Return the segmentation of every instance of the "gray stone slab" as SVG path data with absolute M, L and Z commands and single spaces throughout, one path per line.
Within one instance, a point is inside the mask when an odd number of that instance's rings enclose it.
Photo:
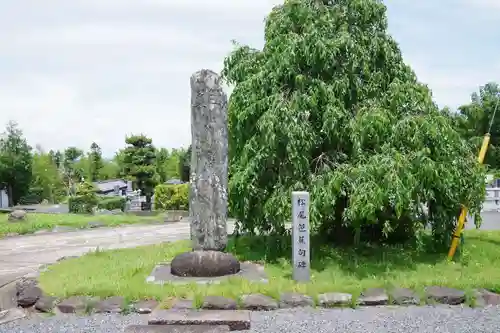
M 26 312 L 24 309 L 18 308 L 11 308 L 13 309 L 3 310 L 5 311 L 0 311 L 0 324 L 4 324 L 15 320 L 22 319 L 26 317 Z
M 16 283 L 15 281 L 5 285 L 0 288 L 0 311 L 3 310 L 8 310 L 12 308 L 16 308 L 18 304 L 17 301 L 17 288 Z
M 231 277 L 241 277 L 251 282 L 268 283 L 268 279 L 263 266 L 254 263 L 246 262 L 240 263 L 241 269 L 237 274 L 228 275 L 219 277 L 180 277 L 171 274 L 170 265 L 169 263 L 160 264 L 156 266 L 146 280 L 147 283 L 162 284 L 168 283 L 181 284 L 188 284 L 192 283 L 203 284 L 218 284 L 226 280 Z
M 0 275 L 0 288 L 1 288 L 12 282 L 17 280 L 24 276 L 26 274 L 20 273 L 14 273 L 10 274 Z
M 229 327 L 226 325 L 213 326 L 209 325 L 145 325 L 132 325 L 125 328 L 125 333 L 225 333 L 230 331 Z
M 231 331 L 247 330 L 250 329 L 250 311 L 244 310 L 204 310 L 198 311 L 194 310 L 188 311 L 180 311 L 158 310 L 152 313 L 148 321 L 148 325 L 227 325 Z

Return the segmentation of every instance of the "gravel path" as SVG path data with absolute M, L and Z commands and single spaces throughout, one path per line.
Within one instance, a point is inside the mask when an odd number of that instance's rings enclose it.
M 492 307 L 484 309 L 440 306 L 436 307 L 409 307 L 405 308 L 387 307 L 376 307 L 356 309 L 303 310 L 282 310 L 270 312 L 256 312 L 252 314 L 252 328 L 249 332 L 259 333 L 264 332 L 277 332 L 300 333 L 306 332 L 325 333 L 329 332 L 350 333 L 428 333 L 432 332 L 447 333 L 489 333 L 498 332 L 500 325 L 499 307 Z M 126 326 L 133 324 L 144 324 L 148 316 L 132 315 L 127 316 L 109 315 L 97 315 L 90 317 L 53 317 L 42 321 L 33 319 L 14 322 L 0 326 L 0 333 L 43 333 L 47 332 L 70 333 L 89 333 L 93 332 L 110 333 L 121 333 Z

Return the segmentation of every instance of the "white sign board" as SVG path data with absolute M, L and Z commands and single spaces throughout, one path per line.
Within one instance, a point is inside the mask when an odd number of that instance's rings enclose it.
M 292 256 L 293 260 L 293 279 L 298 282 L 305 282 L 310 281 L 310 259 L 309 214 L 309 192 L 292 192 L 292 246 L 293 252 Z

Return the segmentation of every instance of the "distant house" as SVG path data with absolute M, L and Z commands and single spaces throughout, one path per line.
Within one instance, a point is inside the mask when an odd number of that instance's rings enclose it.
M 0 188 L 0 209 L 7 208 L 9 207 L 9 200 L 7 190 L 3 188 Z
M 127 181 L 120 179 L 110 179 L 112 180 L 107 180 L 95 182 L 93 183 L 94 185 L 97 189 L 97 194 L 102 195 L 109 195 L 111 196 L 116 195 L 125 196 L 127 192 Z
M 496 188 L 500 187 L 500 179 L 496 178 L 495 177 L 495 176 L 491 174 L 487 174 L 486 177 L 486 182 L 487 188 Z
M 171 179 L 167 181 L 166 180 L 165 184 L 172 185 L 184 184 L 184 182 L 182 180 L 178 179 Z

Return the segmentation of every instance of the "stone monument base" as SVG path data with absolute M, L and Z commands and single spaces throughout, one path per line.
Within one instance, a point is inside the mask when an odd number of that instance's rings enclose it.
M 240 265 L 240 269 L 237 273 L 228 275 L 207 277 L 179 276 L 172 274 L 171 263 L 161 263 L 156 266 L 146 280 L 147 283 L 160 284 L 170 283 L 177 284 L 188 284 L 192 283 L 201 284 L 218 284 L 233 277 L 239 277 L 250 282 L 263 283 L 268 283 L 268 279 L 263 266 L 252 262 L 242 262 Z
M 240 270 L 240 264 L 237 258 L 232 255 L 232 254 L 219 251 L 190 251 L 178 255 L 171 261 L 171 273 L 176 276 L 183 277 L 216 277 L 237 274 Z

